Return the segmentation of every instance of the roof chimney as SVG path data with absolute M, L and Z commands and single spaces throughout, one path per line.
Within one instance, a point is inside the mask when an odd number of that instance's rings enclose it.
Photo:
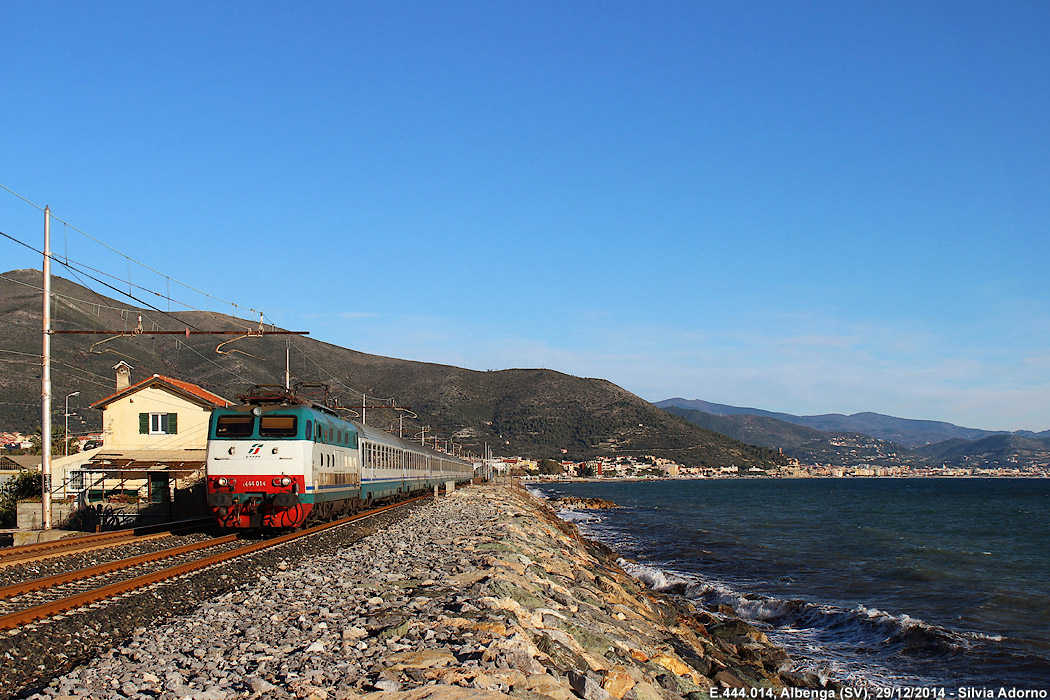
M 112 368 L 116 371 L 116 390 L 119 392 L 129 387 L 131 383 L 131 370 L 134 368 L 124 361 L 121 361 Z

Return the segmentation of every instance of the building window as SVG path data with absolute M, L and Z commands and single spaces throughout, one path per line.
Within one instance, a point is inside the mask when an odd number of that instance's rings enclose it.
M 139 417 L 140 419 L 139 423 L 140 433 L 153 435 L 172 434 L 177 434 L 177 414 L 173 413 L 140 413 Z

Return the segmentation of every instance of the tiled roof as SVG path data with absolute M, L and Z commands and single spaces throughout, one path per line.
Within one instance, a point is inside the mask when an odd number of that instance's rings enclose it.
M 156 377 L 212 403 L 220 407 L 228 407 L 233 405 L 233 403 L 216 394 L 208 391 L 197 385 L 181 380 L 160 375 L 153 375 Z
M 216 407 L 230 407 L 233 403 L 192 383 L 162 375 L 155 374 L 147 378 L 92 404 L 91 408 L 103 408 L 117 399 L 156 384 L 167 384 L 183 393 L 187 393 L 203 401 Z
M 0 455 L 0 469 L 34 469 L 39 470 L 41 467 L 41 457 L 38 455 Z

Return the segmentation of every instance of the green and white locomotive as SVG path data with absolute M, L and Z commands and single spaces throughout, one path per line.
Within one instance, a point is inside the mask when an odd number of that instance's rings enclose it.
M 259 386 L 243 398 L 244 405 L 215 410 L 211 415 L 207 455 L 207 489 L 209 506 L 220 525 L 227 528 L 297 528 L 308 521 L 322 521 L 361 510 L 379 501 L 425 492 L 448 482 L 467 483 L 473 476 L 473 465 L 463 460 L 338 416 L 334 411 L 324 405 L 299 398 L 293 391 Z

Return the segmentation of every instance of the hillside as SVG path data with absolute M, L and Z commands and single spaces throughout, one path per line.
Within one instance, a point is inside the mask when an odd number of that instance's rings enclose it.
M 841 432 L 860 433 L 878 439 L 909 447 L 941 442 L 954 439 L 974 440 L 1003 433 L 959 426 L 941 421 L 906 419 L 870 412 L 863 412 L 850 415 L 830 414 L 803 416 L 712 403 L 697 399 L 672 398 L 653 404 L 660 408 L 675 407 L 696 410 L 719 416 L 744 415 L 762 416 L 826 432 Z M 1049 431 L 1037 435 L 1041 437 L 1048 435 Z
M 685 408 L 669 405 L 664 410 L 700 427 L 725 435 L 749 444 L 788 450 L 827 437 L 827 433 L 814 429 L 786 422 L 779 419 L 757 414 L 723 415 L 712 414 L 702 410 Z
M 361 397 L 347 389 L 352 386 L 373 396 L 394 398 L 399 406 L 409 406 L 421 418 L 406 425 L 406 436 L 417 434 L 422 425 L 478 454 L 488 442 L 496 453 L 541 457 L 555 455 L 577 460 L 603 454 L 656 454 L 690 465 L 769 465 L 784 461 L 776 452 L 743 443 L 687 423 L 605 380 L 574 377 L 546 369 L 516 369 L 483 372 L 366 354 L 304 337 L 291 337 L 291 381 L 328 383 L 343 406 L 360 406 Z M 112 366 L 122 359 L 134 366 L 133 382 L 156 372 L 189 380 L 232 400 L 253 384 L 274 384 L 283 381 L 286 336 L 270 335 L 242 339 L 223 348 L 233 354 L 218 355 L 215 347 L 230 337 L 151 335 L 116 336 L 56 335 L 53 341 L 53 392 L 56 422 L 61 422 L 64 396 L 78 390 L 80 395 L 70 399 L 72 432 L 99 429 L 99 413 L 86 407 L 114 391 Z M 0 276 L 0 347 L 5 370 L 0 377 L 0 427 L 32 432 L 39 424 L 41 292 L 41 272 L 21 269 Z M 135 329 L 139 310 L 60 278 L 54 278 L 54 329 Z M 220 314 L 203 312 L 162 313 L 149 309 L 141 312 L 145 329 L 183 330 L 187 327 L 212 330 L 244 329 L 254 324 Z M 397 412 L 387 409 L 367 410 L 368 424 L 397 431 Z
M 1039 438 L 1047 433 L 1027 433 L 1037 437 L 1024 437 L 1019 434 L 990 433 L 976 440 L 957 438 L 926 445 L 906 447 L 861 431 L 823 431 L 785 421 L 754 409 L 743 409 L 749 413 L 733 414 L 730 407 L 696 400 L 687 402 L 692 405 L 704 405 L 720 412 L 716 415 L 703 410 L 679 407 L 673 403 L 684 400 L 672 399 L 661 403 L 667 406 L 663 409 L 696 425 L 751 444 L 783 449 L 784 454 L 797 459 L 804 464 L 830 464 L 838 466 L 853 466 L 862 464 L 886 466 L 905 465 L 913 466 L 975 468 L 1024 467 L 1050 463 L 1050 440 Z M 851 424 L 862 425 L 864 419 L 878 414 L 855 414 L 859 421 Z M 914 423 L 936 423 L 931 421 L 910 421 Z
M 822 431 L 789 423 L 769 416 L 754 414 L 728 415 L 712 415 L 699 410 L 668 406 L 664 410 L 699 426 L 748 443 L 782 450 L 785 455 L 797 459 L 803 464 L 829 464 L 837 466 L 853 466 L 861 464 L 891 464 L 909 452 L 901 446 L 860 433 Z
M 1050 461 L 1050 441 L 1026 438 L 1014 435 L 994 435 L 975 441 L 953 440 L 917 448 L 915 452 L 934 463 L 942 463 L 952 466 L 965 466 L 969 464 L 994 465 L 1005 467 L 1013 464 L 1037 461 L 1046 462 Z

